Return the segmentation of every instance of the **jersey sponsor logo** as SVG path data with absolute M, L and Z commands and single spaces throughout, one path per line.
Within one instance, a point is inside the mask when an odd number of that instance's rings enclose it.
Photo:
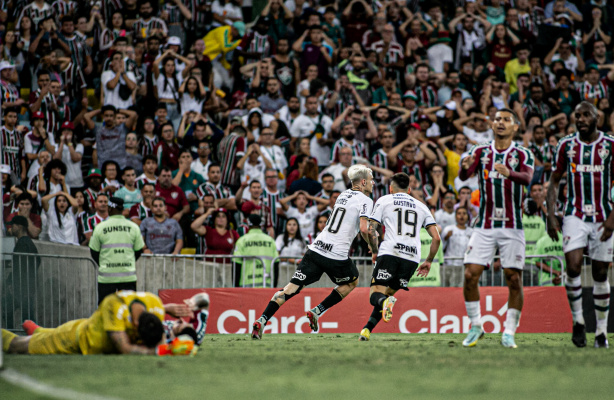
M 572 173 L 579 173 L 586 172 L 590 173 L 599 172 L 604 172 L 605 170 L 605 166 L 603 165 L 581 164 L 579 164 L 571 163 Z
M 404 244 L 398 243 L 397 243 L 394 248 L 394 249 L 399 250 L 399 252 L 412 255 L 417 255 L 418 251 L 416 247 L 414 246 L 408 246 Z
M 386 270 L 379 270 L 376 279 L 379 280 L 387 280 L 391 278 L 392 276 L 393 275 Z
M 345 282 L 350 280 L 350 277 L 346 277 L 342 278 L 335 278 L 336 283 L 338 284 L 342 282 Z
M 324 241 L 318 240 L 314 243 L 314 245 L 324 251 L 328 251 L 328 252 L 332 251 L 333 247 L 333 244 L 322 242 Z
M 301 281 L 306 279 L 306 275 L 304 274 L 299 270 L 296 270 L 294 274 L 292 278 L 292 279 L 296 279 L 301 280 Z

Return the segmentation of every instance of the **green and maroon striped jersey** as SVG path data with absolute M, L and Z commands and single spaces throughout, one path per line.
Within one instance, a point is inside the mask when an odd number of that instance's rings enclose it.
M 534 157 L 531 151 L 524 147 L 513 143 L 505 150 L 501 151 L 495 149 L 494 141 L 476 145 L 470 150 L 469 155 L 475 155 L 475 161 L 469 170 L 475 170 L 479 180 L 480 200 L 479 212 L 475 227 L 487 229 L 497 228 L 522 229 L 522 213 L 523 185 L 507 178 L 495 170 L 495 164 L 503 164 L 511 171 L 522 173 L 528 172 L 532 175 L 534 168 Z
M 573 215 L 587 222 L 604 222 L 612 211 L 610 196 L 614 171 L 614 165 L 612 152 L 614 145 L 614 137 L 600 132 L 598 139 L 591 143 L 582 142 L 578 133 L 567 136 L 559 141 L 555 154 L 555 163 L 552 170 L 562 173 L 567 172 L 567 200 L 564 207 L 564 216 Z

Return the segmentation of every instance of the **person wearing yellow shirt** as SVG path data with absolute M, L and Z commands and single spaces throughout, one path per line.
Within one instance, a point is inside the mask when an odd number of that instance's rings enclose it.
M 226 54 L 238 47 L 245 32 L 246 28 L 244 23 L 240 21 L 235 21 L 232 26 L 228 25 L 219 27 L 212 30 L 203 38 L 205 45 L 205 49 L 202 54 L 206 56 L 213 62 L 217 57 L 221 55 L 220 63 L 227 69 L 230 69 L 230 64 L 226 58 Z
M 468 138 L 462 133 L 456 133 L 456 134 L 438 139 L 438 144 L 447 161 L 447 185 L 454 187 L 454 181 L 458 175 L 460 166 L 461 155 L 467 150 Z M 448 149 L 447 142 L 452 142 L 452 150 Z
M 511 60 L 506 63 L 504 70 L 506 81 L 509 85 L 509 93 L 512 94 L 516 93 L 518 91 L 517 80 L 519 75 L 525 73 L 531 73 L 531 68 L 528 59 L 530 53 L 527 46 L 522 44 L 518 46 L 516 54 L 517 58 Z
M 191 316 L 190 306 L 182 304 L 171 304 L 163 305 L 159 297 L 152 293 L 128 291 L 119 291 L 107 296 L 90 318 L 70 321 L 56 328 L 43 328 L 30 321 L 24 322 L 24 328 L 29 336 L 18 336 L 6 330 L 2 329 L 3 349 L 6 353 L 19 354 L 155 354 L 157 346 L 163 341 L 164 333 L 162 322 L 166 313 L 176 317 Z

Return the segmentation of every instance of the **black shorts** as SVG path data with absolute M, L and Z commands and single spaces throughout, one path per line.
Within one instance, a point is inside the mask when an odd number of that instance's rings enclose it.
M 372 277 L 371 286 L 377 285 L 389 287 L 394 290 L 409 290 L 407 286 L 410 279 L 413 275 L 418 267 L 418 263 L 389 255 L 385 255 L 377 257 L 375 266 Z
M 310 250 L 308 250 L 296 270 L 290 281 L 290 282 L 299 286 L 306 286 L 316 282 L 320 279 L 323 273 L 326 273 L 333 282 L 338 285 L 348 284 L 357 280 L 359 276 L 359 272 L 353 261 L 348 258 L 347 260 L 336 260 L 330 259 Z

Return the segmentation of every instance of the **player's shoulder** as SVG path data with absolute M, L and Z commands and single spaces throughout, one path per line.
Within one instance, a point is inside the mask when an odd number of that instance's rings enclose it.
M 562 146 L 561 145 L 570 141 L 572 141 L 576 138 L 577 134 L 576 133 L 572 133 L 561 138 L 558 142 L 558 146 Z
M 521 153 L 528 157 L 533 157 L 534 155 L 533 151 L 529 148 L 522 145 L 516 145 L 515 148 L 518 153 Z
M 472 153 L 474 153 L 478 151 L 480 151 L 491 146 L 491 142 L 480 142 L 482 143 L 478 143 L 472 146 L 469 151 Z
M 614 143 L 614 135 L 611 134 L 607 132 L 601 132 L 603 133 L 603 137 L 602 140 Z

